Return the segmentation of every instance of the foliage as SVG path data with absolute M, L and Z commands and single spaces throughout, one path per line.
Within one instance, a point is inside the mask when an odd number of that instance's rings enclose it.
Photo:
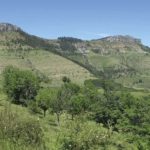
M 60 45 L 61 50 L 71 52 L 69 53 L 73 53 L 78 50 L 77 49 L 75 46 L 75 43 L 82 42 L 82 40 L 76 38 L 68 37 L 60 37 L 59 36 L 58 41 Z
M 99 89 L 95 85 L 92 80 L 87 80 L 82 87 L 79 86 L 71 82 L 65 82 L 59 89 L 53 88 L 42 88 L 39 90 L 35 100 L 31 101 L 27 101 L 28 106 L 30 110 L 34 111 L 34 116 L 38 115 L 40 107 L 43 111 L 45 116 L 47 110 L 50 108 L 51 111 L 56 114 L 59 126 L 53 126 L 54 129 L 50 129 L 52 133 L 55 132 L 59 137 L 55 138 L 57 144 L 56 148 L 57 150 L 60 145 L 60 149 L 64 150 L 68 149 L 73 150 L 86 150 L 111 149 L 147 149 L 150 145 L 150 117 L 150 104 L 149 97 L 144 97 L 136 98 L 129 93 L 125 91 L 121 91 L 123 87 L 119 89 L 113 81 L 107 80 L 101 80 L 100 87 L 104 89 Z M 5 130 L 5 123 L 0 118 L 1 124 L 0 137 L 2 137 L 8 141 L 9 139 L 12 144 L 14 139 L 17 143 L 25 145 L 27 144 L 33 147 L 33 144 L 38 137 L 39 140 L 39 136 L 35 129 L 36 127 L 39 131 L 37 132 L 42 133 L 39 128 L 38 121 L 33 122 L 28 120 L 22 121 L 19 119 L 15 119 L 17 115 L 12 116 L 10 115 L 8 120 L 11 118 L 13 122 L 9 121 L 6 127 L 9 130 Z M 8 87 L 14 87 L 10 89 L 12 90 L 19 82 L 19 88 L 25 87 L 26 83 L 23 81 L 28 78 L 25 74 L 25 79 L 24 78 L 24 71 L 20 71 L 19 69 L 12 67 L 8 67 L 8 73 L 5 69 L 4 74 L 6 79 L 9 79 Z M 47 132 L 51 126 L 49 126 L 49 122 L 52 126 L 54 119 L 51 113 L 51 119 L 47 120 L 48 116 L 40 120 L 40 123 L 44 122 L 43 128 Z M 72 120 L 67 119 L 68 114 L 72 115 Z M 34 142 L 29 138 L 33 136 Z M 62 122 L 60 126 L 60 116 L 62 120 Z M 13 96 L 15 90 L 11 91 Z M 4 114 L 1 118 L 4 120 Z M 5 92 L 6 90 L 6 82 L 5 84 Z M 59 133 L 63 135 L 59 136 Z M 58 140 L 61 138 L 61 141 Z
M 65 76 L 62 78 L 62 80 L 64 83 L 68 83 L 71 82 L 70 78 L 69 78 Z
M 103 125 L 108 128 L 111 124 L 113 130 L 116 131 L 121 131 L 125 133 L 133 133 L 135 138 L 139 136 L 141 136 L 141 139 L 144 138 L 147 145 L 148 146 L 149 142 L 148 144 L 150 133 L 150 129 L 149 127 L 150 121 L 149 117 L 150 113 L 150 102 L 143 99 L 137 99 L 135 98 L 131 95 L 127 93 L 116 94 L 107 92 L 105 92 L 104 95 L 105 96 L 100 98 L 98 102 L 92 105 L 93 118 L 96 122 L 105 124 Z
M 100 95 L 97 88 L 95 86 L 91 81 L 92 80 L 89 80 L 85 82 L 84 85 L 84 86 L 81 91 L 82 91 L 82 92 L 85 97 L 86 101 L 86 105 L 85 110 L 92 111 L 92 106 L 97 103 L 98 100 Z
M 5 109 L 0 112 L 0 141 L 5 141 L 7 144 L 7 142 L 12 143 L 11 145 L 17 149 L 18 146 L 24 148 L 22 147 L 26 146 L 26 148 L 31 147 L 32 149 L 37 148 L 41 149 L 45 147 L 44 145 L 43 136 L 43 132 L 40 125 L 38 121 L 29 119 L 27 120 L 22 120 L 17 114 L 12 112 L 9 107 L 10 106 L 6 106 Z
M 27 105 L 29 110 L 32 114 L 35 114 L 40 113 L 40 109 L 36 101 L 30 101 L 30 103 L 29 101 Z
M 30 71 L 25 70 L 27 71 L 20 70 L 17 68 L 11 66 L 7 66 L 9 67 L 6 67 L 3 73 L 4 81 L 4 89 L 7 94 L 12 100 L 14 103 L 18 104 L 22 104 L 27 105 L 27 103 L 29 100 L 33 100 L 36 95 L 39 88 L 39 81 L 37 77 Z
M 97 100 L 92 103 L 91 106 L 91 110 L 94 114 L 94 120 L 98 123 L 103 123 L 104 125 L 104 126 L 108 127 L 109 124 L 114 125 L 118 122 L 117 121 L 118 117 L 120 117 L 122 109 L 122 104 L 121 104 L 119 99 L 118 96 L 117 96 L 111 92 L 110 88 L 106 87 L 108 88 L 105 87 L 104 92 L 104 94 L 102 94 L 98 93 L 97 98 Z
M 131 144 L 128 143 L 126 137 L 122 136 L 121 136 L 117 133 L 112 131 L 110 127 L 110 129 L 106 129 L 101 126 L 91 122 L 82 122 L 81 120 L 77 120 L 74 122 L 69 122 L 68 126 L 67 124 L 68 130 L 64 134 L 62 137 L 61 142 L 62 144 L 60 148 L 62 150 L 96 150 L 103 149 L 107 150 L 114 149 L 131 149 L 133 148 Z
M 77 38 L 69 37 L 59 37 L 58 40 L 72 42 L 70 43 L 75 43 L 82 42 L 82 40 Z
M 59 99 L 62 99 L 64 108 L 66 111 L 68 109 L 68 105 L 69 101 L 72 96 L 77 94 L 77 92 L 78 94 L 80 90 L 80 86 L 78 86 L 78 85 L 71 82 L 67 83 L 66 83 L 62 85 L 59 91 L 58 96 Z
M 46 114 L 46 112 L 50 107 L 53 107 L 53 104 L 56 99 L 57 94 L 55 89 L 54 89 L 45 88 L 41 89 L 36 97 L 37 105 L 42 109 L 44 113 L 44 118 Z
M 93 83 L 93 87 L 94 86 L 98 88 L 103 88 L 104 90 L 115 91 L 123 90 L 127 91 L 134 90 L 126 87 L 123 87 L 121 84 L 117 83 L 112 80 L 106 79 L 108 80 L 104 79 L 99 79 L 101 78 L 97 79 L 93 79 L 85 80 L 85 84 L 88 84 L 90 81 L 92 85 Z
M 67 51 L 71 53 L 75 52 L 77 50 L 75 46 L 69 42 L 65 41 L 66 42 L 63 41 L 58 42 L 60 43 L 60 47 L 62 50 L 67 52 Z
M 72 120 L 74 116 L 74 115 L 78 115 L 83 112 L 85 111 L 86 107 L 86 103 L 85 96 L 83 94 L 80 94 L 72 96 L 70 100 L 69 99 L 68 107 L 68 111 L 72 116 Z

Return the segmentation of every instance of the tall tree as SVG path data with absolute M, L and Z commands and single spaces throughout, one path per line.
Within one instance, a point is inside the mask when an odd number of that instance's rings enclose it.
M 12 66 L 7 66 L 3 72 L 4 82 L 4 86 L 3 84 L 4 89 L 8 96 L 12 99 L 14 103 L 18 104 L 22 104 L 26 105 L 28 101 L 29 100 L 33 100 L 37 94 L 37 93 L 39 89 L 39 80 L 37 76 L 32 72 L 27 70 L 26 71 L 22 70 L 19 69 Z
M 54 100 L 56 100 L 56 96 L 57 94 L 55 89 L 51 89 L 45 88 L 46 89 L 41 89 L 36 97 L 36 99 L 38 106 L 43 110 L 44 118 L 46 114 L 46 112 L 52 105 Z
M 68 104 L 68 112 L 71 114 L 72 118 L 73 121 L 74 117 L 74 116 L 79 114 L 83 112 L 84 112 L 85 109 L 87 105 L 86 103 L 86 99 L 84 95 L 83 94 L 80 94 L 72 96 Z

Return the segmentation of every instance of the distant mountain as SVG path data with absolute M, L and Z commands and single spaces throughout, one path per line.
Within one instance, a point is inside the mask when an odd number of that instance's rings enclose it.
M 50 48 L 51 44 L 48 43 L 47 40 L 33 35 L 31 35 L 23 31 L 21 28 L 11 24 L 7 23 L 0 23 L 0 50 L 22 50 L 37 49 L 41 48 L 43 49 Z
M 150 48 L 142 44 L 141 40 L 130 36 L 117 35 L 119 36 L 111 36 L 99 39 L 86 41 L 79 39 L 68 37 L 64 37 L 58 38 L 57 43 L 58 50 L 63 53 L 68 53 L 66 54 L 73 53 L 77 53 L 86 54 L 90 52 L 90 51 L 104 55 L 115 54 L 132 52 L 137 53 L 141 53 L 150 52 Z
M 127 35 L 123 36 L 124 35 L 119 35 L 115 36 L 111 36 L 100 39 L 101 40 L 111 42 L 117 42 L 130 43 L 137 43 L 141 44 L 141 40 L 139 39 L 137 39 L 131 36 Z
M 116 36 L 111 36 L 104 38 L 96 40 L 92 40 L 90 43 L 91 48 L 94 52 L 103 54 L 122 53 L 133 52 L 142 53 L 146 51 L 150 51 L 150 48 L 149 50 L 147 46 L 147 48 L 142 44 L 140 39 L 136 39 L 136 38 L 129 36 L 125 36 L 120 35 Z
M 7 23 L 0 23 L 0 50 L 2 49 L 11 50 L 15 50 L 24 49 L 22 50 L 31 49 L 35 49 L 35 48 L 39 49 L 39 48 L 51 50 L 55 52 L 67 54 L 72 53 L 79 53 L 83 54 L 92 51 L 96 53 L 99 53 L 103 55 L 108 54 L 117 53 L 136 52 L 141 53 L 146 52 L 144 51 L 150 52 L 150 48 L 145 46 L 142 44 L 140 39 L 137 39 L 130 36 L 124 36 L 120 35 L 116 36 L 110 36 L 108 37 L 95 40 L 85 41 L 80 39 L 69 37 L 60 37 L 56 40 L 49 40 L 45 39 L 32 35 L 29 34 L 23 31 L 21 28 L 11 24 Z

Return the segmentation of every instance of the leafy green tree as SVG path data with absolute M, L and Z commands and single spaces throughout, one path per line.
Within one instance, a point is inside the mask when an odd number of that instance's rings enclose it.
M 37 94 L 37 93 L 39 89 L 39 80 L 37 76 L 32 72 L 27 70 L 26 71 L 22 70 L 21 70 L 12 66 L 7 66 L 3 72 L 4 82 L 3 88 L 4 86 L 4 90 L 7 94 L 12 100 L 14 103 L 18 104 L 22 104 L 26 105 L 28 101 L 29 100 L 33 100 Z
M 72 96 L 69 102 L 68 107 L 68 112 L 72 115 L 72 119 L 73 121 L 74 115 L 77 115 L 84 111 L 86 107 L 86 103 L 85 96 L 83 94 L 80 94 Z
M 90 80 L 84 83 L 84 86 L 81 90 L 81 94 L 82 92 L 86 99 L 86 109 L 90 111 L 91 111 L 91 110 L 93 106 L 94 104 L 95 106 L 95 102 L 96 104 L 99 99 L 99 95 L 101 94 L 99 94 L 97 89 L 91 81 Z
M 65 83 L 64 86 L 63 84 L 60 90 L 61 99 L 63 100 L 64 104 L 64 109 L 67 110 L 68 109 L 68 105 L 70 98 L 74 95 L 78 94 L 80 90 L 80 87 L 78 85 L 71 82 L 67 83 L 69 82 Z
M 115 130 L 115 125 L 117 124 L 118 118 L 119 120 L 123 112 L 123 105 L 118 96 L 117 96 L 113 93 L 109 93 L 107 92 L 109 91 L 105 92 L 103 96 L 93 105 L 92 106 L 92 110 L 94 113 L 94 120 L 98 123 L 103 123 L 105 127 L 108 127 L 110 125 L 114 127 Z
M 53 106 L 54 101 L 56 100 L 56 96 L 57 94 L 55 89 L 51 89 L 45 88 L 46 89 L 41 89 L 36 97 L 36 99 L 38 106 L 43 110 L 44 118 L 46 114 L 46 112 L 49 108 Z
M 71 97 L 79 92 L 80 88 L 79 86 L 73 83 L 69 82 L 70 83 L 66 83 L 58 90 L 57 97 L 52 103 L 51 106 L 53 112 L 56 113 L 58 124 L 60 123 L 60 116 L 63 110 L 68 110 L 69 104 L 68 106 L 69 102 L 69 101 Z
M 63 96 L 63 90 L 61 89 L 59 89 L 57 93 L 57 95 L 56 99 L 52 101 L 51 106 L 50 106 L 54 114 L 55 113 L 57 117 L 57 120 L 59 126 L 60 120 L 60 116 L 62 112 L 64 109 L 64 96 L 63 98 L 64 94 Z
M 144 98 L 137 99 L 135 98 L 130 94 L 124 94 L 126 93 L 120 95 L 120 97 L 121 101 L 123 102 L 124 110 L 122 117 L 118 120 L 118 125 L 117 123 L 118 128 L 119 128 L 125 132 L 132 132 L 134 134 L 141 135 L 145 135 L 145 138 L 150 132 L 150 127 L 149 129 L 150 120 L 150 116 L 149 118 L 150 112 L 150 103 L 148 98 L 148 100 Z

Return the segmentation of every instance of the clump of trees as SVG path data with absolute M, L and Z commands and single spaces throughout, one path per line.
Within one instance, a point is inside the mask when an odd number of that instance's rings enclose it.
M 72 119 L 73 120 L 75 115 L 78 115 L 85 111 L 86 100 L 84 95 L 82 94 L 78 94 L 73 96 L 72 96 L 69 101 L 67 105 L 68 105 L 68 109 L 67 110 L 70 115 L 71 113 Z
M 71 43 L 75 43 L 84 42 L 82 40 L 77 38 L 71 37 L 58 37 L 58 40 L 63 41 L 67 41 Z
M 65 51 L 66 52 L 75 53 L 73 52 L 77 51 L 77 48 L 75 47 L 75 43 L 82 42 L 82 40 L 80 39 L 69 37 L 60 37 L 59 36 L 58 41 L 60 45 L 61 50 Z
M 70 130 L 71 134 L 64 136 L 62 144 L 62 149 L 69 149 L 76 150 L 76 148 L 80 150 L 97 149 L 98 145 L 102 145 L 106 147 L 113 141 L 112 146 L 115 142 L 114 139 L 110 137 L 110 134 L 106 134 L 107 138 L 103 141 L 102 139 L 103 135 L 99 134 L 98 130 L 93 128 L 95 125 L 91 127 L 83 123 L 94 122 L 95 124 L 103 126 L 107 130 L 116 133 L 124 135 L 130 135 L 128 140 L 132 143 L 139 147 L 146 148 L 150 146 L 149 140 L 150 130 L 149 126 L 150 122 L 150 104 L 149 97 L 142 98 L 138 99 L 134 97 L 129 93 L 121 90 L 125 88 L 120 88 L 119 92 L 119 85 L 116 89 L 114 82 L 110 82 L 106 80 L 100 83 L 101 90 L 95 86 L 92 81 L 85 82 L 84 86 L 80 86 L 74 83 L 67 77 L 62 78 L 63 82 L 61 87 L 54 88 L 50 88 L 46 87 L 40 88 L 40 83 L 39 79 L 33 72 L 29 71 L 24 71 L 10 66 L 5 69 L 3 73 L 4 77 L 4 89 L 8 96 L 17 104 L 25 104 L 27 105 L 29 101 L 32 102 L 33 109 L 31 110 L 35 111 L 37 107 L 43 111 L 44 118 L 46 116 L 46 112 L 49 110 L 56 115 L 57 121 L 60 126 L 61 113 L 65 113 L 69 114 L 71 118 L 70 120 L 74 120 L 78 119 L 81 121 L 75 128 Z M 88 132 L 88 128 L 92 128 L 93 133 Z M 80 128 L 81 122 L 86 126 Z M 95 136 L 101 137 L 100 139 L 96 139 Z M 85 120 L 81 117 L 85 116 Z M 122 144 L 122 148 L 124 148 Z M 96 131 L 98 134 L 97 136 Z
M 14 103 L 19 104 L 27 105 L 27 104 L 29 100 L 33 100 L 37 94 L 38 91 L 40 87 L 39 86 L 39 78 L 31 71 L 25 70 L 21 70 L 12 66 L 7 66 L 3 72 L 4 82 L 3 84 L 4 90 L 7 94 L 8 96 Z

